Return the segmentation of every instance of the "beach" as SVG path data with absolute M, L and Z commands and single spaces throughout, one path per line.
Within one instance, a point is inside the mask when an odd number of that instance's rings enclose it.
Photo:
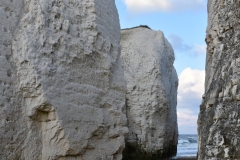
M 171 160 L 196 160 L 198 158 L 194 157 L 180 157 L 182 158 L 178 158 L 170 159 Z

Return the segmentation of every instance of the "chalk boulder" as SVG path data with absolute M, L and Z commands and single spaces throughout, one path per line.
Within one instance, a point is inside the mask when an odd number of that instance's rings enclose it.
M 173 63 L 175 58 L 174 56 L 174 52 L 170 44 L 164 36 L 163 32 L 159 31 L 154 31 L 145 26 L 141 26 L 129 29 L 125 29 L 121 31 L 121 55 L 123 63 L 124 73 L 127 81 L 126 112 L 128 120 L 129 133 L 126 137 L 126 147 L 124 153 L 124 159 L 152 159 L 175 154 L 177 145 L 178 137 L 177 116 L 176 111 L 178 79 Z

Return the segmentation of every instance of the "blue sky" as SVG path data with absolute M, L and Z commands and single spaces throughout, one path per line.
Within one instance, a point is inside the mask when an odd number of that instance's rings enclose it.
M 122 28 L 129 28 L 141 25 L 147 25 L 154 30 L 160 30 L 164 32 L 165 37 L 169 40 L 173 47 L 175 52 L 175 61 L 174 65 L 177 71 L 179 78 L 178 101 L 177 109 L 178 111 L 179 134 L 197 134 L 197 118 L 201 101 L 201 97 L 204 91 L 205 61 L 206 54 L 205 33 L 207 25 L 207 0 L 115 0 L 118 9 L 121 27 Z

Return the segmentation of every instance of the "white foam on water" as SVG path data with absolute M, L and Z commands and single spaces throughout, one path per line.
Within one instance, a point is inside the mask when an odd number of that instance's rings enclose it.
M 197 155 L 198 146 L 197 141 L 197 137 L 198 139 L 197 135 L 179 135 L 179 137 L 177 149 L 177 155 L 174 157 L 172 158 L 188 157 L 193 157 Z
M 191 143 L 187 140 L 178 140 L 178 144 Z

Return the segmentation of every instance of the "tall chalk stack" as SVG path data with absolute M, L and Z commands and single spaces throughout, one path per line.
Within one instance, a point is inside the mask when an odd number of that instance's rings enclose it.
M 0 103 L 0 160 L 16 160 L 22 159 L 27 160 L 52 160 L 56 159 L 63 160 L 86 160 L 105 159 L 118 160 L 122 159 L 122 151 L 124 147 L 124 135 L 129 131 L 126 126 L 127 120 L 124 113 L 126 88 L 120 56 L 120 28 L 118 15 L 114 0 L 10 0 L 0 0 L 0 66 Z
M 234 159 L 240 159 L 240 91 L 240 35 L 240 1 L 236 0 L 208 0 L 208 23 L 206 39 L 207 47 L 205 92 L 202 103 L 200 107 L 200 111 L 198 121 L 199 147 L 198 156 L 198 160 L 210 160 L 219 159 L 223 160 Z
M 172 47 L 165 37 L 162 31 L 154 31 L 145 26 L 142 26 L 120 31 L 122 35 L 121 42 L 121 56 L 123 61 L 124 73 L 127 80 L 126 113 L 128 120 L 129 133 L 126 138 L 126 147 L 124 151 L 124 158 L 128 159 L 149 160 L 159 159 L 161 157 L 173 155 L 176 153 L 178 138 L 178 132 L 176 108 L 177 102 L 177 93 L 178 81 L 177 74 L 173 65 L 175 59 Z

